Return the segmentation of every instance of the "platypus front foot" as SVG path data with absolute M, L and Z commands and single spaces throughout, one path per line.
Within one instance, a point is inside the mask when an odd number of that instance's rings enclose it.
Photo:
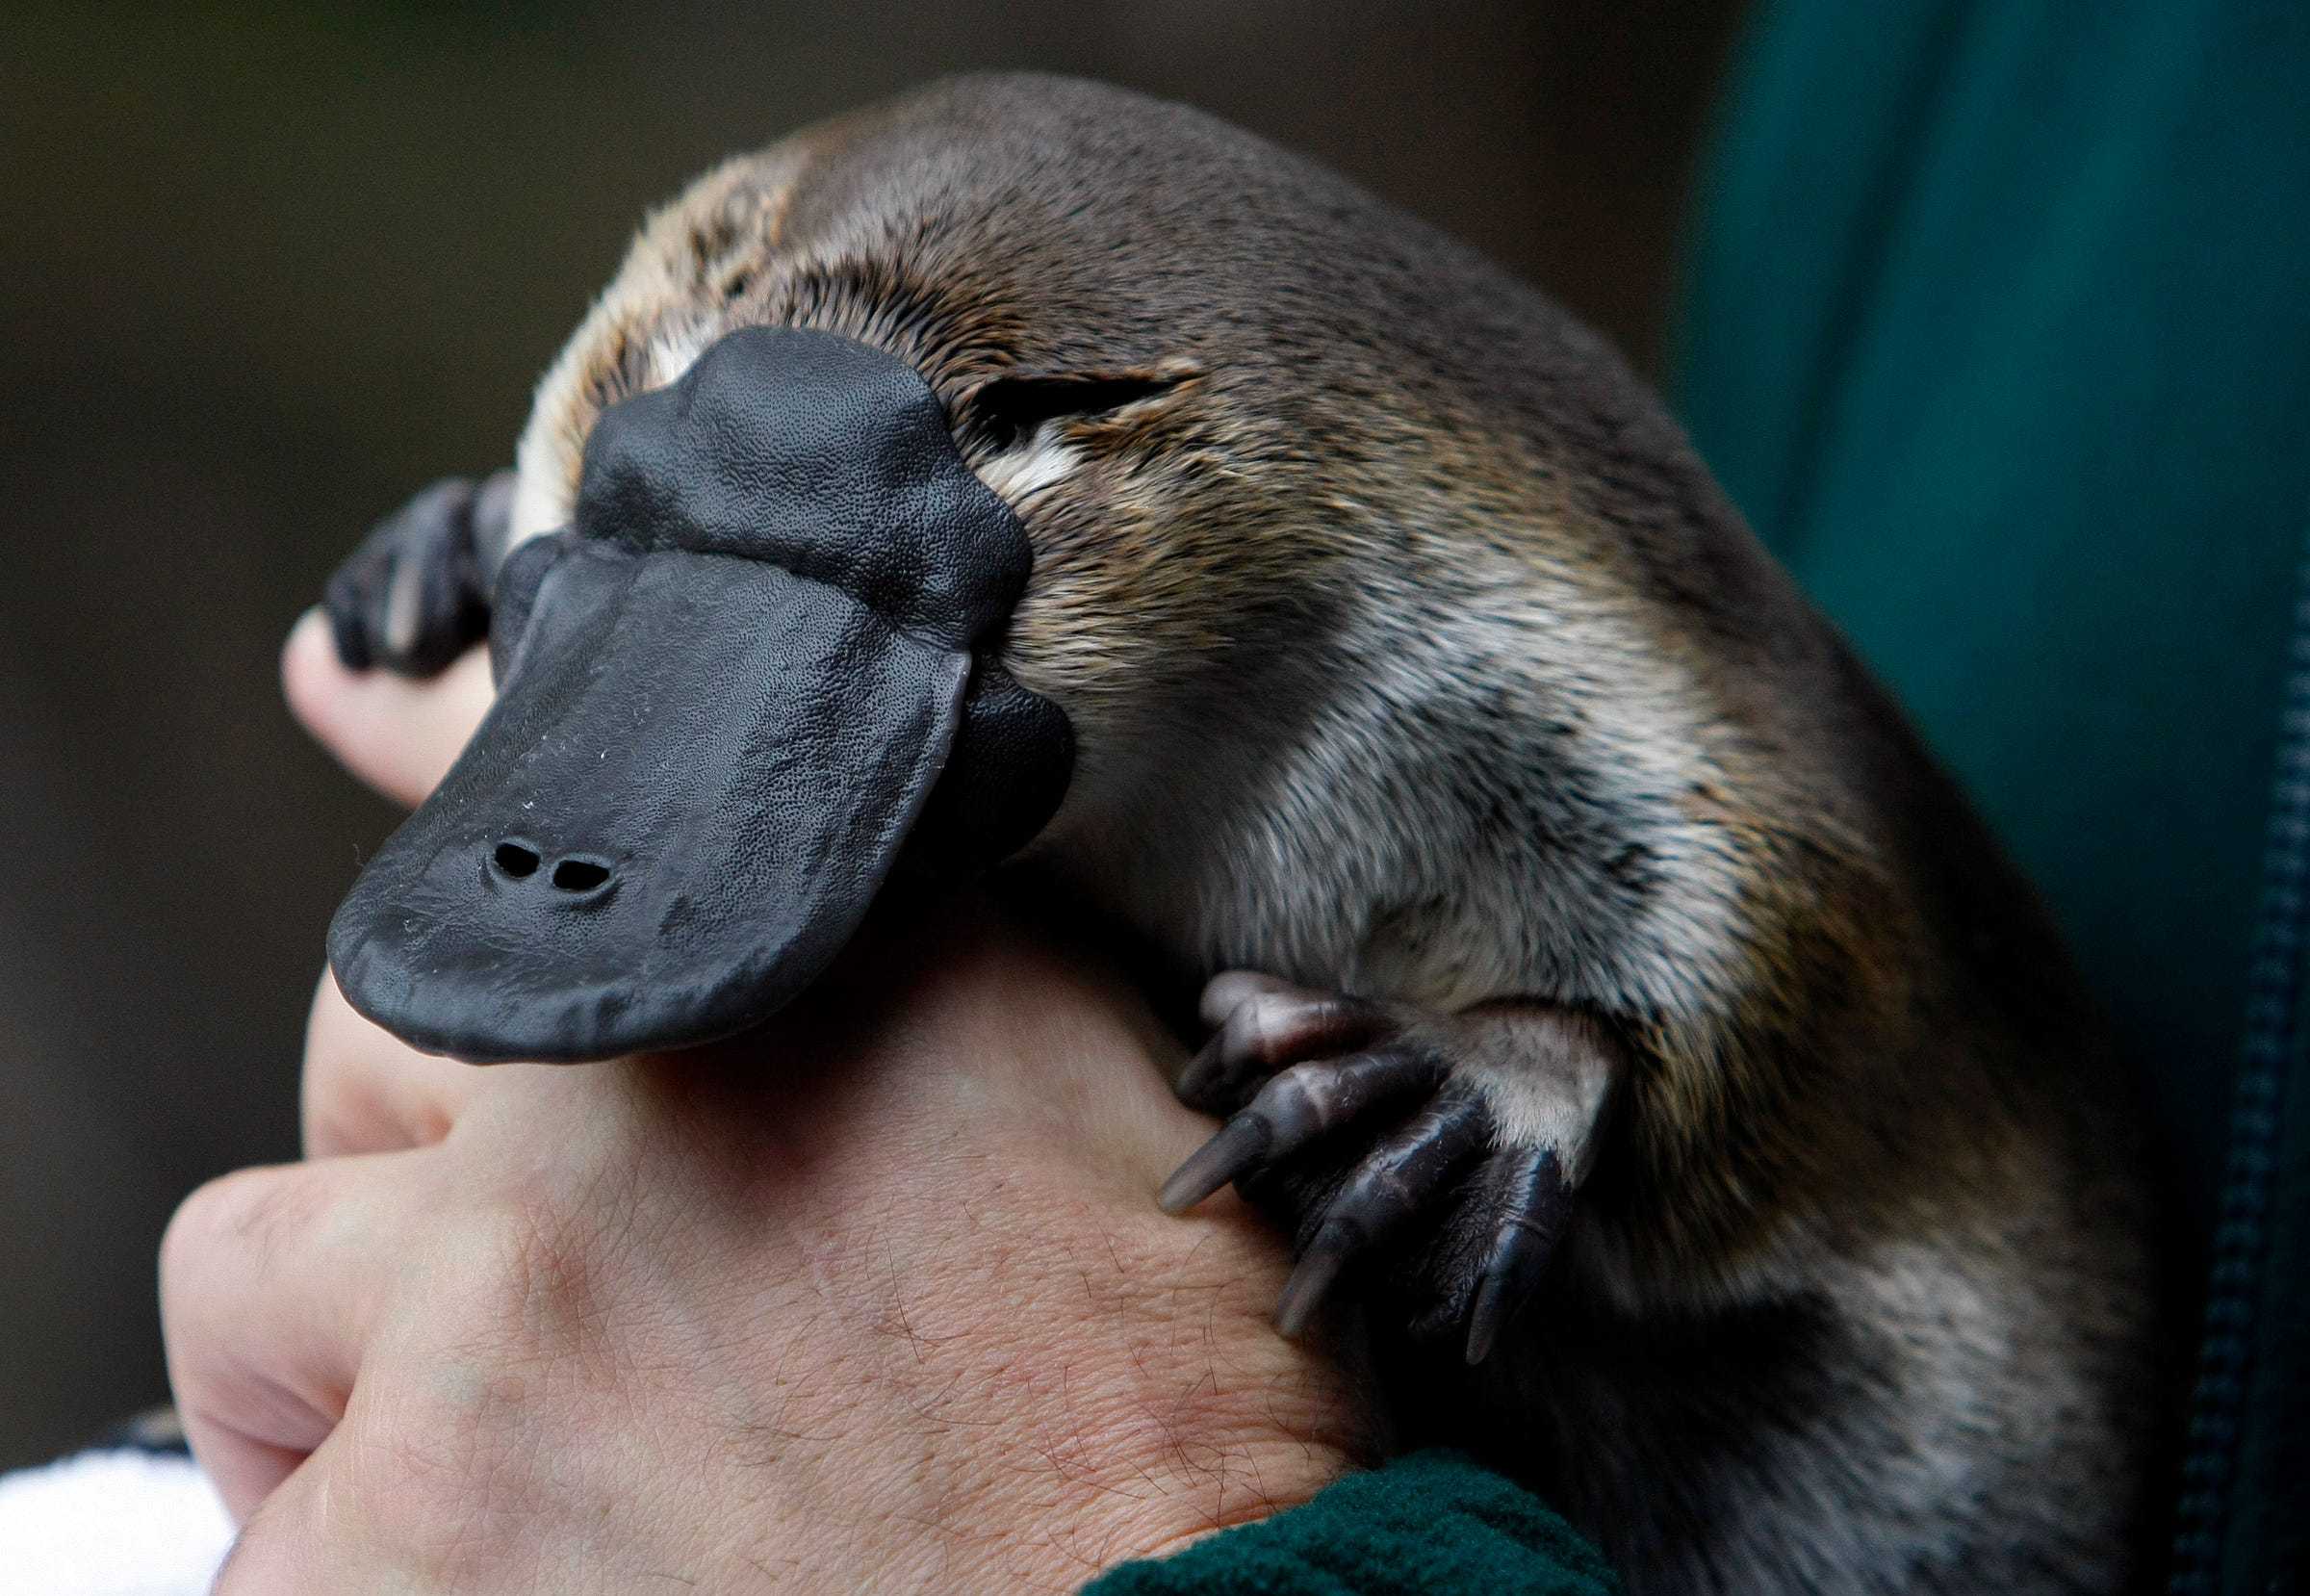
M 1559 1007 L 1526 1004 L 1488 1005 L 1451 1016 L 1301 989 L 1264 975 L 1231 971 L 1206 987 L 1202 1013 L 1219 1029 L 1178 1080 L 1178 1094 L 1191 1104 L 1233 1118 L 1165 1183 L 1159 1200 L 1168 1212 L 1184 1211 L 1232 1180 L 1261 1205 L 1278 1208 L 1297 1226 L 1297 1263 L 1278 1303 L 1277 1324 L 1287 1336 L 1300 1334 L 1334 1283 L 1351 1268 L 1374 1274 L 1385 1289 L 1403 1294 L 1414 1329 L 1426 1334 L 1464 1332 L 1467 1361 L 1480 1363 L 1539 1285 L 1581 1175 L 1594 1125 L 1615 1072 L 1617 1053 L 1596 1021 Z
M 508 541 L 514 473 L 500 472 L 484 480 L 447 478 L 420 492 L 372 531 L 326 583 L 323 601 L 341 659 L 352 670 L 384 667 L 414 678 L 434 676 L 488 633 L 490 586 Z

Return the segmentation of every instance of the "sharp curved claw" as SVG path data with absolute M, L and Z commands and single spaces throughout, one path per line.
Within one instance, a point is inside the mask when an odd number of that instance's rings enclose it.
M 1288 1339 L 1297 1339 L 1307 1328 L 1322 1300 L 1353 1255 L 1367 1243 L 1351 1221 L 1325 1223 L 1300 1257 L 1278 1299 L 1274 1321 L 1279 1333 Z
M 1168 1178 L 1157 1196 L 1158 1206 L 1174 1216 L 1195 1206 L 1220 1188 L 1250 1171 L 1266 1158 L 1272 1141 L 1272 1131 L 1266 1121 L 1247 1111 L 1229 1121 Z
M 1264 1165 L 1291 1156 L 1322 1136 L 1387 1102 L 1434 1089 L 1446 1071 L 1442 1062 L 1417 1049 L 1388 1048 L 1327 1062 L 1297 1065 L 1270 1080 L 1246 1106 L 1167 1180 L 1157 1199 L 1165 1211 L 1176 1214 L 1203 1200 L 1219 1188 Z
M 1464 1360 L 1471 1368 L 1483 1363 L 1490 1355 L 1501 1329 L 1514 1315 L 1517 1304 L 1511 1301 L 1511 1286 L 1504 1274 L 1486 1271 L 1471 1311 Z
M 1208 1110 L 1216 1107 L 1223 1085 L 1230 1073 L 1227 1062 L 1227 1032 L 1222 1028 L 1208 1039 L 1180 1072 L 1174 1087 L 1175 1094 L 1190 1106 Z
M 1490 1175 L 1500 1203 L 1493 1245 L 1470 1313 L 1465 1356 L 1469 1366 L 1479 1364 L 1489 1356 L 1502 1331 L 1516 1318 L 1534 1294 L 1570 1204 L 1571 1194 L 1553 1148 L 1513 1150 L 1496 1155 Z

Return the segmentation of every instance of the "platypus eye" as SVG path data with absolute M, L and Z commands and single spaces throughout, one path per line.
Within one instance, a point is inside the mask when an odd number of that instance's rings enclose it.
M 1107 413 L 1170 392 L 1194 373 L 1188 370 L 1162 369 L 1075 373 L 1010 375 L 991 379 L 973 392 L 963 404 L 960 431 L 982 440 L 998 453 L 1027 444 L 1043 423 L 1068 416 L 1083 417 Z

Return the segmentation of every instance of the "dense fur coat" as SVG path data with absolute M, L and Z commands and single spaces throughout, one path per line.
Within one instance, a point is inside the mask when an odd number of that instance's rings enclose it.
M 1365 1278 L 1366 1320 L 1392 1380 L 1444 1392 L 1438 1428 L 1533 1480 L 1647 1591 L 2112 1590 L 2122 1582 L 2152 1409 L 2150 1281 L 2121 1095 L 2042 913 L 1875 686 L 1754 541 L 1657 403 L 1600 339 L 1471 252 L 1324 171 L 1192 111 L 1081 83 L 998 77 L 952 82 L 725 165 L 654 219 L 544 384 L 519 453 L 516 539 L 568 521 L 588 429 L 606 404 L 672 379 L 734 326 L 779 322 L 848 334 L 913 364 L 943 401 L 969 464 L 1023 521 L 1036 561 L 1002 663 L 1072 719 L 1079 761 L 1067 798 L 1024 862 L 1146 941 L 1184 984 L 1239 966 L 1386 1003 L 1481 1114 L 1487 1148 L 1539 1147 L 1578 1196 L 1536 1300 L 1474 1370 L 1454 1340 L 1407 1334 L 1468 1312 L 1468 1202 L 1409 1237 L 1410 1264 Z M 1248 1046 L 1271 1068 L 1305 1049 Z

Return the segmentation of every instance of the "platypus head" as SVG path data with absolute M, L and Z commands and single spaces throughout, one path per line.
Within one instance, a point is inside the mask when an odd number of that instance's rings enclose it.
M 1330 973 L 1390 898 L 1436 889 L 1419 851 L 1461 845 L 1417 751 L 1424 652 L 1529 568 L 1508 528 L 1549 517 L 1567 490 L 1546 460 L 1553 381 L 1612 358 L 1508 278 L 1335 176 L 1190 110 L 1083 83 L 998 77 L 954 81 L 725 165 L 648 223 L 613 283 L 543 382 L 526 435 L 490 634 L 500 698 L 453 772 L 366 871 L 331 928 L 330 960 L 353 1004 L 416 1044 L 471 1058 L 583 1059 L 705 1042 L 767 1018 L 838 952 L 893 867 L 978 868 L 1027 848 L 1117 912 L 1168 936 L 1184 964 L 1256 953 L 1269 967 Z M 1257 948 L 1221 944 L 1255 920 Z
M 752 326 L 720 336 L 675 383 L 617 402 L 591 429 L 571 524 L 518 545 L 497 573 L 489 636 L 500 698 L 451 772 L 364 873 L 332 927 L 331 963 L 353 1000 L 412 1041 L 475 1058 L 589 1058 L 713 1039 L 775 1011 L 844 944 L 904 846 L 948 869 L 998 860 L 1042 826 L 1065 787 L 1073 739 L 1065 715 L 1008 677 L 992 652 L 1030 571 L 1028 539 L 1011 510 L 962 463 L 936 397 L 911 366 L 860 341 L 790 326 Z

